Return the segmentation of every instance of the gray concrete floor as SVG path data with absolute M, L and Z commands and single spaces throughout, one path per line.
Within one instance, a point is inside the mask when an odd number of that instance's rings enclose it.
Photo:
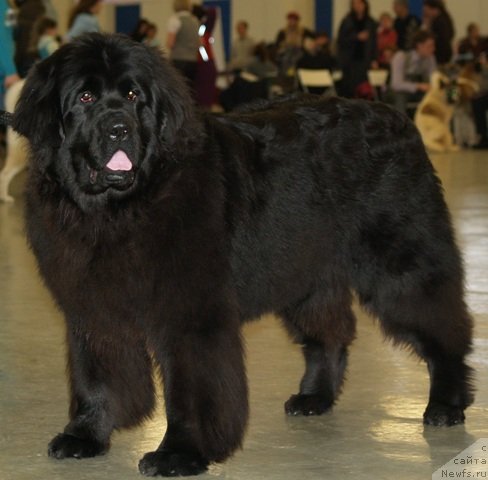
M 304 367 L 298 347 L 291 345 L 275 318 L 269 317 L 245 327 L 251 403 L 251 418 L 243 449 L 225 464 L 213 466 L 202 478 L 249 479 L 429 479 L 435 470 L 478 439 L 488 435 L 488 152 L 461 152 L 454 154 L 433 156 L 433 160 L 443 181 L 465 259 L 467 274 L 467 300 L 476 321 L 475 348 L 469 362 L 477 369 L 477 395 L 475 404 L 467 412 L 466 425 L 449 428 L 424 428 L 421 421 L 428 394 L 428 379 L 425 366 L 416 359 L 384 342 L 374 322 L 358 309 L 358 337 L 352 348 L 347 381 L 343 395 L 332 413 L 318 418 L 289 418 L 283 414 L 283 403 L 296 389 Z M 157 446 L 165 430 L 165 420 L 161 404 L 155 418 L 136 430 L 115 434 L 111 451 L 106 456 L 94 459 L 55 461 L 46 456 L 47 441 L 62 429 L 67 419 L 67 396 L 62 319 L 37 275 L 34 260 L 26 247 L 23 234 L 22 205 L 20 201 L 14 205 L 0 204 L 0 480 L 49 479 L 125 480 L 142 478 L 137 472 L 137 463 L 140 457 Z M 18 178 L 14 187 L 18 196 L 24 179 Z

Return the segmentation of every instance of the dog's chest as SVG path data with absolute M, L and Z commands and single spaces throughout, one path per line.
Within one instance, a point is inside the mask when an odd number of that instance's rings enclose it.
M 81 309 L 85 304 L 88 309 L 92 309 L 95 303 L 101 309 L 107 308 L 112 311 L 121 310 L 128 311 L 150 301 L 150 297 L 158 270 L 162 267 L 160 258 L 154 258 L 157 251 L 155 246 L 145 241 L 141 231 L 130 231 L 126 229 L 118 235 L 114 235 L 113 230 L 107 233 L 85 225 L 79 229 L 53 230 L 50 225 L 45 225 L 39 229 L 30 232 L 30 241 L 38 261 L 41 272 L 53 294 L 61 304 L 71 304 L 70 297 L 76 297 Z

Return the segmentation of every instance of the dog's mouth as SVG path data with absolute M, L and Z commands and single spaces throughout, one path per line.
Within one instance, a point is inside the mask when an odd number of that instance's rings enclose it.
M 132 184 L 134 182 L 135 176 L 134 164 L 123 150 L 117 150 L 102 169 L 96 169 L 89 167 L 89 178 L 91 185 L 102 186 L 106 188 L 113 188 L 119 190 L 124 190 L 129 188 Z

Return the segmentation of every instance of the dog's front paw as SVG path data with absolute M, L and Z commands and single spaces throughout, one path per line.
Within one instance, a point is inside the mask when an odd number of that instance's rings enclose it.
M 58 459 L 71 458 L 76 458 L 78 459 L 92 457 L 105 454 L 109 447 L 108 444 L 104 444 L 92 439 L 82 439 L 65 433 L 57 435 L 49 444 L 48 449 L 48 456 Z
M 463 408 L 459 407 L 440 404 L 441 403 L 431 402 L 428 405 L 424 414 L 424 425 L 443 426 L 451 426 L 464 423 L 465 417 Z
M 139 463 L 139 470 L 143 475 L 150 476 L 164 476 L 168 477 L 179 476 L 189 476 L 204 473 L 207 469 L 209 462 L 197 454 L 180 453 L 165 451 L 158 451 L 148 453 L 143 457 Z
M 320 415 L 331 409 L 333 404 L 329 399 L 319 395 L 307 395 L 300 394 L 296 395 L 292 395 L 289 400 L 285 404 L 285 410 L 286 414 L 294 416 L 303 415 L 307 416 L 314 415 Z

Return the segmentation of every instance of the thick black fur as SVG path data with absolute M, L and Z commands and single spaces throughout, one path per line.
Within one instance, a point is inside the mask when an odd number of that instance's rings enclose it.
M 196 115 L 181 79 L 156 52 L 120 36 L 90 35 L 65 46 L 34 68 L 27 80 L 13 118 L 14 128 L 30 140 L 31 156 L 26 211 L 28 237 L 46 283 L 66 317 L 71 394 L 70 423 L 50 444 L 49 453 L 54 458 L 95 456 L 108 451 L 112 430 L 135 426 L 151 415 L 154 405 L 153 362 L 162 373 L 168 428 L 159 448 L 142 459 L 138 468 L 145 475 L 191 475 L 205 471 L 209 463 L 223 461 L 241 446 L 248 415 L 247 390 L 240 328 L 242 322 L 270 311 L 278 314 L 295 341 L 302 343 L 307 367 L 298 392 L 286 402 L 285 411 L 292 415 L 318 415 L 331 408 L 341 391 L 349 346 L 355 335 L 355 320 L 351 307 L 353 291 L 367 310 L 377 316 L 386 335 L 411 348 L 427 362 L 431 377 L 430 397 L 424 417 L 425 424 L 452 425 L 464 421 L 464 410 L 472 401 L 470 370 L 463 361 L 470 350 L 472 325 L 463 300 L 463 271 L 441 187 L 414 125 L 408 119 L 383 105 L 340 99 L 298 99 L 266 104 L 226 116 Z M 108 172 L 106 164 L 116 150 L 123 150 L 134 165 L 130 171 Z

